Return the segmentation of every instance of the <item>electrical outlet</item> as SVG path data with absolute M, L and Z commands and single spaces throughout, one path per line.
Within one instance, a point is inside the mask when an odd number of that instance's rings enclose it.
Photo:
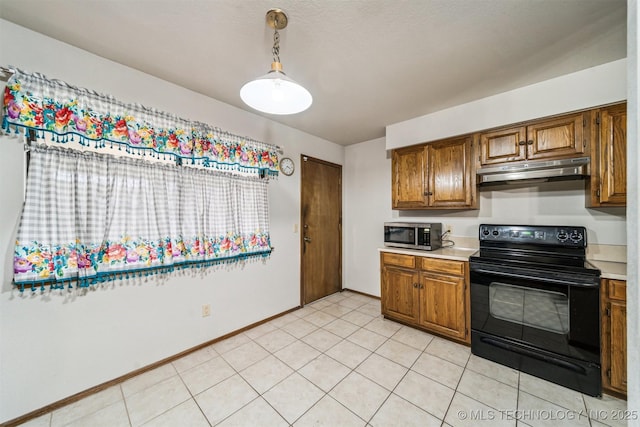
M 293 228 L 293 232 L 296 233 L 298 233 L 299 229 L 299 227 L 297 223 L 295 223 Z
M 206 305 L 202 305 L 202 317 L 207 317 L 211 315 L 211 308 L 210 304 L 204 304 Z
M 452 225 L 448 224 L 447 225 L 446 223 L 444 232 L 448 232 L 450 235 L 452 232 Z

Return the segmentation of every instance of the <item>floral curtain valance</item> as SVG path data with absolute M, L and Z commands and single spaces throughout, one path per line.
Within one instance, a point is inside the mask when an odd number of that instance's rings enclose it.
M 243 177 L 205 169 L 154 163 L 139 159 L 123 158 L 92 152 L 80 152 L 63 148 L 34 146 L 32 150 L 25 203 L 17 234 L 14 256 L 14 282 L 21 288 L 49 283 L 53 289 L 68 286 L 74 281 L 81 287 L 130 275 L 172 271 L 176 268 L 197 267 L 264 256 L 271 254 L 268 207 L 268 181 L 255 177 Z
M 278 157 L 277 146 L 234 135 L 203 123 L 191 121 L 135 104 L 125 104 L 110 96 L 105 96 L 89 90 L 71 86 L 59 80 L 50 80 L 42 75 L 13 70 L 14 74 L 7 83 L 4 95 L 4 117 L 2 126 L 6 130 L 34 129 L 39 137 L 44 137 L 44 133 L 52 133 L 56 142 L 64 143 L 77 137 L 82 145 L 87 145 L 91 142 L 98 148 L 118 146 L 133 154 L 150 155 L 160 158 L 171 157 L 212 168 L 222 170 L 274 175 L 278 175 Z

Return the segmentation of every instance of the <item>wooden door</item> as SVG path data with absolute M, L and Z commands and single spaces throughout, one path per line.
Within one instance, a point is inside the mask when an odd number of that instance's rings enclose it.
M 303 155 L 301 159 L 301 275 L 301 301 L 303 305 L 341 290 L 342 256 L 342 237 L 341 233 L 342 205 L 342 187 L 341 180 L 342 166 Z
M 475 173 L 472 177 L 472 137 L 467 137 L 458 139 L 435 142 L 427 145 L 428 193 L 428 207 L 453 208 L 465 208 L 474 207 L 475 193 Z
M 626 206 L 626 180 L 627 176 L 626 163 L 626 103 L 601 110 L 600 115 L 600 122 L 598 159 L 594 159 L 598 164 L 600 182 L 599 205 Z
M 427 207 L 426 184 L 426 164 L 425 145 L 420 145 L 394 150 L 392 156 L 392 206 L 395 209 Z
M 527 160 L 571 157 L 575 157 L 584 154 L 586 149 L 586 140 L 583 133 L 588 121 L 588 113 L 580 113 L 543 121 L 527 126 Z
M 419 292 L 418 286 L 419 276 L 415 270 L 384 266 L 382 270 L 382 279 L 381 300 L 382 314 L 398 320 L 410 323 L 414 323 L 418 321 L 418 314 L 419 306 L 418 302 Z
M 526 128 L 522 126 L 520 127 L 515 127 L 482 133 L 480 135 L 480 165 L 488 165 L 525 160 L 526 158 Z
M 466 338 L 465 324 L 464 285 L 464 278 L 459 277 L 426 273 L 422 273 L 420 279 L 420 324 L 434 331 L 462 340 Z

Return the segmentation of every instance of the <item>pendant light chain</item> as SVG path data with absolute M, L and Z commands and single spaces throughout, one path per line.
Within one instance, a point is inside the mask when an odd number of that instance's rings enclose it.
M 272 51 L 273 55 L 274 62 L 276 62 L 280 63 L 279 52 L 279 45 L 280 37 L 277 28 L 274 32 L 274 43 Z

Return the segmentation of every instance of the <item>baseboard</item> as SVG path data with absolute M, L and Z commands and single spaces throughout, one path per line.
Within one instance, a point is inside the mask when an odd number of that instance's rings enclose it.
M 0 427 L 10 427 L 17 426 L 31 420 L 65 406 L 75 402 L 125 381 L 136 376 L 181 358 L 189 354 L 231 337 L 285 315 L 301 308 L 299 306 L 288 310 L 244 327 L 176 354 L 136 370 L 114 379 L 90 388 L 58 401 L 1 424 Z
M 382 299 L 378 296 L 377 296 L 369 294 L 359 291 L 348 288 L 343 288 L 342 290 L 343 292 L 346 291 L 352 292 L 358 294 L 369 297 L 379 300 Z

